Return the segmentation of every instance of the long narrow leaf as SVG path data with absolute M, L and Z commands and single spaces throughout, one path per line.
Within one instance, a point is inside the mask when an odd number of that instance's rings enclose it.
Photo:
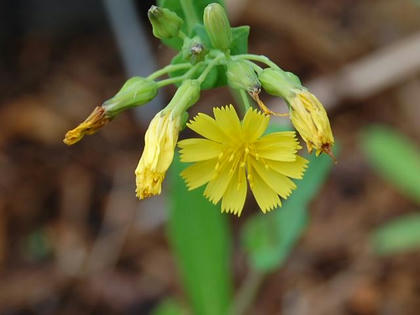
M 179 174 L 185 166 L 179 162 L 179 158 L 176 156 L 170 171 L 170 188 L 169 238 L 176 256 L 184 286 L 194 310 L 194 314 L 203 315 L 225 314 L 230 301 L 232 284 L 230 273 L 231 237 L 226 215 L 222 215 L 219 209 L 204 198 L 200 189 L 188 191 L 182 179 Z

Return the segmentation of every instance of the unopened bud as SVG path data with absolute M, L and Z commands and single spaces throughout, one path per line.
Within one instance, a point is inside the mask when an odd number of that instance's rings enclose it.
M 154 36 L 160 39 L 169 39 L 177 36 L 184 21 L 174 12 L 168 9 L 159 7 L 152 5 L 148 12 L 148 17 L 151 23 L 153 28 L 153 32 Z
M 183 59 L 188 61 L 193 64 L 194 64 L 203 60 L 207 52 L 207 50 L 204 45 L 200 37 L 196 36 L 193 38 L 186 38 L 184 41 L 182 49 L 182 53 Z
M 259 92 L 261 85 L 255 72 L 251 64 L 246 61 L 242 60 L 236 60 L 230 61 L 227 65 L 227 70 L 226 74 L 229 86 L 235 89 L 241 89 L 246 91 L 249 93 Z
M 230 24 L 224 8 L 220 4 L 216 3 L 210 3 L 205 9 L 203 18 L 205 27 L 208 34 L 213 47 L 221 50 L 225 51 L 229 49 L 232 41 L 232 33 Z

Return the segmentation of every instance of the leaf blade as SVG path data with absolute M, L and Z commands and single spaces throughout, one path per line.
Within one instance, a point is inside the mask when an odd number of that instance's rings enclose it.
M 170 194 L 170 199 L 171 206 L 169 218 L 168 232 L 171 244 L 176 255 L 179 268 L 186 292 L 192 304 L 195 314 L 206 315 L 226 313 L 231 297 L 232 286 L 229 267 L 231 254 L 230 241 L 230 233 L 226 215 L 221 214 L 220 209 L 205 199 L 202 194 L 202 190 L 198 189 L 189 192 L 179 174 L 185 167 L 176 156 L 170 170 L 170 182 L 172 190 Z
M 420 151 L 412 142 L 403 135 L 384 125 L 372 125 L 361 133 L 361 146 L 363 151 L 371 165 L 378 173 L 391 183 L 401 192 L 418 203 L 420 203 Z

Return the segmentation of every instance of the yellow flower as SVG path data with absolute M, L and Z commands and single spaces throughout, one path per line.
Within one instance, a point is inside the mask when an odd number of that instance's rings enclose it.
M 181 115 L 175 115 L 173 110 L 164 109 L 155 116 L 150 123 L 145 135 L 145 146 L 141 158 L 135 171 L 136 179 L 136 194 L 138 198 L 142 199 L 157 195 L 161 193 L 161 184 L 165 176 L 167 170 L 172 162 L 175 148 L 181 124 Z
M 317 98 L 310 92 L 304 89 L 295 89 L 292 97 L 287 99 L 291 109 L 290 112 L 290 118 L 293 124 L 307 145 L 308 151 L 311 152 L 315 148 L 317 157 L 322 152 L 327 153 L 335 160 L 331 149 L 334 143 L 334 138 L 331 129 L 327 114 L 324 108 Z
M 86 135 L 90 135 L 95 133 L 102 127 L 108 123 L 110 119 L 106 114 L 106 112 L 104 108 L 100 106 L 97 106 L 85 121 L 84 121 L 75 128 L 67 132 L 63 141 L 66 145 L 72 145 L 76 143 L 82 139 Z
M 225 107 L 213 109 L 215 119 L 207 115 L 200 113 L 186 125 L 191 129 L 207 139 L 199 138 L 186 139 L 179 142 L 182 162 L 196 162 L 181 173 L 190 191 L 207 183 L 204 193 L 205 197 L 215 204 L 221 200 L 221 206 L 222 212 L 229 212 L 240 216 L 245 202 L 247 191 L 247 178 L 254 196 L 259 206 L 264 213 L 282 205 L 280 197 L 286 199 L 296 186 L 290 178 L 301 178 L 308 162 L 296 154 L 297 150 L 301 148 L 295 136 L 295 132 L 276 132 L 263 136 L 269 122 L 269 116 L 252 109 L 247 110 L 242 123 L 239 119 L 234 108 L 230 105 Z

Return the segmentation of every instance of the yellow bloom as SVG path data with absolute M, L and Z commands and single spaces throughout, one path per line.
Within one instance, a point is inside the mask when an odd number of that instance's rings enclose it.
M 254 196 L 259 206 L 264 213 L 282 205 L 280 197 L 286 199 L 296 186 L 290 178 L 301 178 L 308 162 L 296 154 L 297 150 L 301 148 L 295 136 L 295 132 L 277 132 L 262 136 L 269 123 L 269 116 L 252 109 L 248 110 L 242 122 L 239 119 L 234 108 L 230 105 L 225 107 L 212 109 L 216 119 L 201 113 L 186 125 L 191 129 L 207 139 L 199 138 L 186 139 L 179 142 L 182 162 L 196 162 L 181 173 L 190 191 L 207 183 L 204 193 L 205 197 L 215 204 L 221 200 L 221 206 L 222 212 L 230 212 L 239 216 L 242 211 L 245 202 L 247 191 L 247 178 Z
M 322 152 L 329 154 L 335 161 L 335 159 L 331 150 L 334 143 L 334 139 L 326 112 L 324 108 L 317 98 L 310 92 L 304 89 L 295 89 L 293 96 L 287 99 L 291 109 L 290 112 L 290 118 L 293 124 L 307 145 L 308 151 L 311 152 L 315 148 L 317 157 Z
M 72 145 L 76 143 L 82 139 L 86 135 L 90 135 L 95 133 L 102 127 L 108 123 L 110 119 L 106 114 L 106 112 L 104 108 L 100 106 L 97 106 L 85 121 L 84 121 L 75 128 L 67 132 L 63 141 L 66 145 Z
M 141 158 L 135 171 L 136 179 L 136 194 L 138 198 L 142 199 L 157 195 L 161 193 L 161 184 L 165 176 L 167 170 L 172 162 L 175 148 L 181 124 L 181 115 L 175 115 L 172 110 L 164 109 L 155 116 L 150 123 L 145 135 L 145 146 Z

